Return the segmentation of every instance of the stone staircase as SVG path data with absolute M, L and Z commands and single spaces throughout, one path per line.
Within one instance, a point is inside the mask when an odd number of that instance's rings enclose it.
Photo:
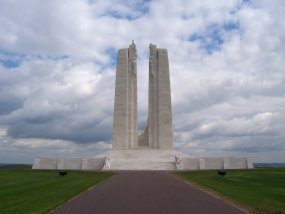
M 112 151 L 106 155 L 109 159 L 109 167 L 102 168 L 105 170 L 177 170 L 175 162 L 175 157 L 176 153 L 172 151 L 166 150 L 151 150 L 140 149 L 136 150 L 128 150 L 126 151 L 122 150 L 116 151 Z
M 138 161 L 128 162 L 116 160 L 112 160 L 112 158 L 110 162 L 110 166 L 109 170 L 176 170 L 176 166 L 174 162 L 146 162 Z

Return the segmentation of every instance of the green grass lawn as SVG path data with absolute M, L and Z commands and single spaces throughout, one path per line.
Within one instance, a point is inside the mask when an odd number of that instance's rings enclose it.
M 75 196 L 107 178 L 115 174 L 112 173 L 104 172 L 97 173 L 95 172 L 73 171 L 69 171 L 67 176 L 59 176 L 57 171 L 47 171 L 33 170 L 25 168 L 18 168 L 14 169 L 0 169 L 0 214 L 13 213 L 21 214 L 19 213 L 47 213 Z
M 209 190 L 212 190 L 219 193 L 232 200 L 244 205 L 254 213 L 285 213 L 285 168 L 259 168 L 261 169 L 245 170 L 234 170 L 228 171 L 227 175 L 223 177 L 218 176 L 216 171 L 202 171 L 184 172 L 174 173 L 177 175 L 192 183 L 197 184 Z

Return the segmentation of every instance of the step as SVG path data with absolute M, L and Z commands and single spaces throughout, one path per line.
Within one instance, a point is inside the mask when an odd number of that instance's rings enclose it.
M 113 162 L 111 161 L 109 170 L 176 170 L 176 166 L 174 162 L 117 162 L 119 161 Z

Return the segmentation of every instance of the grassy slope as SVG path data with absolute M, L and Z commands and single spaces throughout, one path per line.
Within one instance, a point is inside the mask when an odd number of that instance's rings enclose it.
M 273 212 L 285 213 L 285 168 L 263 168 L 265 169 L 243 170 L 237 170 L 229 171 L 225 177 L 220 177 L 217 175 L 217 171 L 203 171 L 187 172 L 175 173 L 178 175 L 194 183 L 198 184 L 222 194 L 233 200 L 253 208 L 254 212 L 261 213 L 275 213 Z
M 75 171 L 68 172 L 68 176 L 60 177 L 56 171 L 34 171 L 30 169 L 2 169 L 0 172 L 0 213 L 45 213 L 62 204 L 76 195 L 103 180 L 113 175 L 112 173 L 81 172 Z

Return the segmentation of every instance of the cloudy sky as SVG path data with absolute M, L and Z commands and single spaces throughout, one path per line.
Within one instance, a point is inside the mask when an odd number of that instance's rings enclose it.
M 136 0 L 51 0 L 47 1 L 33 0 L 0 0 L 0 162 L 13 163 L 31 163 L 36 156 L 89 157 L 111 149 L 116 61 L 118 48 L 126 48 L 134 38 L 138 52 L 138 127 L 140 131 L 146 126 L 147 114 L 148 74 L 148 52 L 149 43 L 154 43 L 159 47 L 168 49 L 171 79 L 173 111 L 174 148 L 193 156 L 246 156 L 255 162 L 285 162 L 285 1 L 271 0 L 250 1 L 246 0 L 156 0 L 150 1 Z

